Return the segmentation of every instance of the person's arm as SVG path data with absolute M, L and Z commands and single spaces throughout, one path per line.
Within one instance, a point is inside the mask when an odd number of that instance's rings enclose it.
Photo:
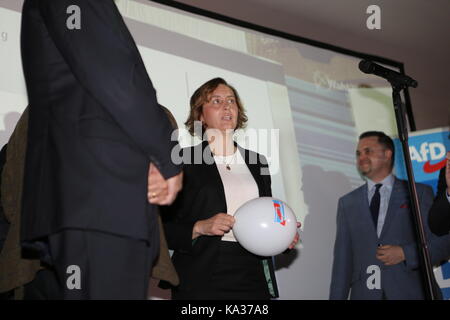
M 210 218 L 198 221 L 194 224 L 192 232 L 192 239 L 194 240 L 201 236 L 222 236 L 226 233 L 230 231 L 233 226 L 235 221 L 234 217 L 225 213 L 217 213 Z
M 188 253 L 192 250 L 192 232 L 195 222 L 193 221 L 186 221 L 182 220 L 183 212 L 183 206 L 185 210 L 187 206 L 182 204 L 184 191 L 181 191 L 174 203 L 170 206 L 163 206 L 159 207 L 161 219 L 163 224 L 164 232 L 166 236 L 167 243 L 169 250 L 177 250 L 181 252 Z
M 94 1 L 90 0 L 40 0 L 38 5 L 49 34 L 58 49 L 80 83 L 110 114 L 116 122 L 138 147 L 159 169 L 166 179 L 176 175 L 181 171 L 181 166 L 174 165 L 170 158 L 171 150 L 178 143 L 171 140 L 171 126 L 162 109 L 158 106 L 155 90 L 148 76 L 137 48 L 113 0 Z M 81 28 L 72 30 L 67 27 L 67 22 L 72 13 L 67 13 L 67 9 L 73 5 L 78 6 L 80 14 Z
M 446 155 L 446 164 L 444 168 L 442 168 L 442 169 L 439 176 L 438 185 L 437 197 L 441 196 L 446 197 L 447 200 L 450 204 L 450 151 L 448 151 Z
M 446 167 L 441 170 L 439 177 L 438 186 L 438 190 L 437 195 L 430 210 L 428 219 L 430 228 L 433 233 L 438 236 L 448 235 L 450 231 L 450 159 L 450 151 L 447 154 L 447 160 Z
M 433 202 L 433 192 L 430 186 L 425 186 L 422 188 L 417 188 L 420 210 L 422 217 L 423 226 L 429 249 L 431 264 L 436 265 L 450 257 L 450 237 L 449 235 L 441 237 L 434 235 L 429 228 L 428 219 L 429 210 Z M 421 263 L 419 253 L 420 247 L 418 242 L 413 242 L 401 246 L 404 253 L 406 267 L 411 270 L 417 269 Z
M 350 289 L 352 270 L 352 250 L 350 234 L 345 215 L 345 208 L 342 199 L 339 200 L 337 215 L 337 224 L 336 237 L 334 247 L 334 255 L 330 288 L 330 294 L 329 296 L 330 300 L 347 300 Z
M 166 221 L 162 223 L 165 231 L 167 243 L 170 250 L 177 250 L 181 252 L 187 253 L 191 252 L 193 242 L 192 235 L 193 229 L 195 222 Z M 162 211 L 165 212 L 164 208 Z
M 0 252 L 2 251 L 5 240 L 8 233 L 9 228 L 10 224 L 6 217 L 4 213 L 2 202 L 2 198 L 1 187 L 0 189 Z M 0 186 L 2 185 L 1 184 L 3 168 L 6 162 L 6 156 L 7 144 L 5 144 L 2 148 L 0 152 Z
M 450 258 L 450 236 L 448 233 L 448 229 L 446 235 L 438 236 L 431 231 L 428 223 L 429 219 L 430 209 L 433 203 L 433 190 L 429 187 L 427 185 L 420 200 L 421 212 L 423 217 L 424 225 L 425 232 L 428 240 L 431 262 L 434 265 L 440 264 L 441 262 L 446 260 Z
M 193 213 L 196 209 L 194 205 L 196 203 L 198 191 L 195 185 L 192 184 L 191 178 L 192 174 L 191 169 L 188 165 L 185 169 L 185 176 L 183 180 L 183 188 L 173 203 L 168 206 L 160 206 L 159 208 L 168 247 L 172 250 L 177 250 L 181 252 L 189 253 L 192 248 L 192 234 L 194 225 L 196 221 L 192 219 Z
M 446 198 L 449 203 L 450 203 L 450 151 L 448 151 L 446 155 L 446 164 L 444 168 L 440 171 L 440 173 L 438 181 L 438 186 L 437 197 L 442 196 Z M 450 217 L 450 213 L 449 211 L 449 215 Z
M 422 216 L 422 220 L 424 224 L 424 230 L 429 244 L 430 242 L 429 231 L 427 220 L 426 222 L 424 218 L 428 216 L 428 211 L 433 199 L 433 193 L 430 187 L 424 188 L 417 188 L 417 195 L 419 202 L 419 208 Z M 400 246 L 403 254 L 403 258 L 401 262 L 403 261 L 408 269 L 413 270 L 417 269 L 420 265 L 419 243 L 415 241 L 403 244 Z M 411 210 L 411 219 L 413 219 L 413 214 Z
M 380 261 L 384 263 L 384 265 L 389 266 L 397 264 L 402 262 L 406 260 L 405 252 L 402 246 L 394 245 L 382 245 L 377 248 L 376 258 L 380 260 Z
M 169 248 L 173 250 L 190 251 L 194 242 L 201 236 L 223 236 L 225 233 L 230 231 L 235 221 L 234 217 L 225 213 L 218 213 L 207 219 L 193 221 L 189 221 L 183 218 L 187 215 L 189 211 L 193 206 L 189 204 L 189 201 L 183 201 L 185 196 L 182 192 L 173 205 L 169 207 L 160 207 L 162 215 L 164 229 L 167 236 L 168 244 Z
M 450 230 L 450 199 L 443 194 L 440 194 L 434 201 L 430 210 L 428 218 L 430 230 L 437 236 L 443 236 L 449 234 Z
M 417 189 L 421 215 L 426 238 L 428 243 L 431 261 L 433 265 L 437 264 L 450 257 L 450 236 L 442 237 L 437 237 L 431 233 L 428 222 L 428 215 L 433 199 L 433 190 L 427 186 L 426 187 Z M 411 270 L 417 269 L 421 264 L 419 252 L 420 249 L 417 242 L 411 242 L 400 246 L 396 245 L 386 245 L 377 249 L 377 258 L 388 266 L 404 262 L 407 268 Z

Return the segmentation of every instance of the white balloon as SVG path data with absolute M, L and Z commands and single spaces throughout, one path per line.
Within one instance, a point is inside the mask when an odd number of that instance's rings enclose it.
M 287 249 L 295 237 L 297 226 L 296 216 L 290 208 L 283 201 L 270 197 L 261 197 L 249 201 L 242 205 L 235 213 L 235 223 L 233 227 L 233 233 L 238 242 L 248 251 L 260 256 L 273 256 L 281 253 Z

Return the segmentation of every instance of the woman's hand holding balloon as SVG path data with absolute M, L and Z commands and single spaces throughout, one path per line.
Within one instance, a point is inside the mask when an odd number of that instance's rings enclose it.
M 219 213 L 208 219 L 202 220 L 197 221 L 194 225 L 192 239 L 196 238 L 203 235 L 212 236 L 222 236 L 226 233 L 230 231 L 233 226 L 235 221 L 234 217 L 225 213 Z

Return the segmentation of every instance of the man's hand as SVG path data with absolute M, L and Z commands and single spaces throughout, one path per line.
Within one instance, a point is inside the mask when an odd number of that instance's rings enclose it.
M 388 266 L 395 265 L 405 260 L 405 256 L 402 247 L 394 245 L 386 245 L 378 247 L 376 255 L 376 258 L 384 263 L 384 265 Z
M 179 191 L 181 191 L 183 182 L 183 172 L 181 172 L 177 175 L 172 177 L 167 180 L 168 189 L 168 193 L 166 198 L 159 204 L 161 205 L 168 205 L 172 204 L 175 200 Z
M 166 180 L 161 174 L 157 167 L 152 163 L 151 163 L 149 167 L 148 182 L 148 200 L 151 204 L 162 205 L 170 205 L 176 199 L 177 193 L 181 190 L 182 186 L 182 180 L 183 174 L 182 172 L 179 174 Z
M 149 167 L 148 182 L 148 201 L 153 204 L 160 204 L 161 201 L 167 197 L 168 193 L 168 185 L 166 180 L 161 174 L 156 166 L 152 162 Z
M 197 221 L 194 225 L 192 239 L 194 239 L 202 235 L 215 236 L 222 236 L 226 233 L 230 231 L 233 226 L 235 222 L 234 217 L 225 213 L 219 213 L 208 219 L 202 220 Z

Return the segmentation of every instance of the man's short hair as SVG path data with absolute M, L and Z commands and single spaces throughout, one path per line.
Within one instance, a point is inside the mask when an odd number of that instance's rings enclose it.
M 378 143 L 379 143 L 385 148 L 389 150 L 391 150 L 392 154 L 391 164 L 391 168 L 393 168 L 395 159 L 395 148 L 393 140 L 387 135 L 383 132 L 379 131 L 367 131 L 360 134 L 359 139 L 360 140 L 364 138 L 373 137 L 377 137 L 378 139 Z

